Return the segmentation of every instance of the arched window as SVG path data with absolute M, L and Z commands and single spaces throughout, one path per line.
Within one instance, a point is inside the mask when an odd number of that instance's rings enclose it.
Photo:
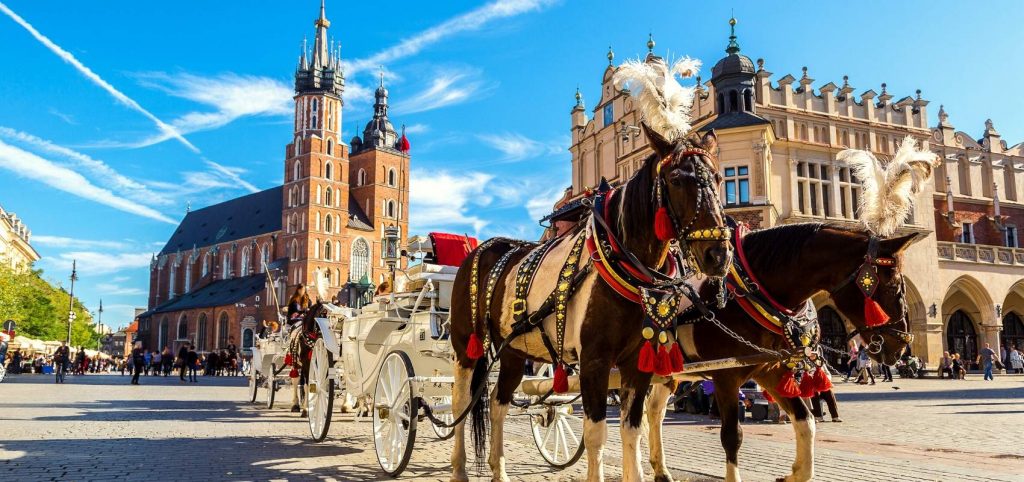
M 735 112 L 739 110 L 738 103 L 738 93 L 734 90 L 729 90 L 729 112 Z
M 201 272 L 203 274 L 200 276 L 204 277 L 208 275 L 210 266 L 211 256 L 210 252 L 206 252 L 203 257 Z
M 184 340 L 188 339 L 188 322 L 187 315 L 183 315 L 178 319 L 177 332 L 177 340 Z
M 324 244 L 323 253 L 324 251 L 324 259 L 328 261 L 332 261 L 331 253 L 332 255 L 332 251 L 331 242 L 327 240 Z
M 318 99 L 314 98 L 312 102 L 312 110 L 313 112 L 317 112 L 318 108 Z
M 397 177 L 397 173 L 395 169 L 391 168 L 388 172 L 388 185 L 394 187 L 398 185 Z
M 301 140 L 299 136 L 296 136 L 294 143 L 294 148 L 295 154 L 296 156 L 300 154 L 301 154 Z
M 251 258 L 250 248 L 248 247 L 243 248 L 241 257 L 240 274 L 241 276 L 245 276 L 249 275 L 251 268 L 250 262 Z
M 222 312 L 218 323 L 217 342 L 217 349 L 226 348 L 227 344 L 228 332 L 228 326 L 229 322 L 228 319 L 228 315 L 226 312 Z
M 162 347 L 169 342 L 169 327 L 168 318 L 165 316 L 161 321 L 158 330 L 158 342 L 157 347 Z
M 333 206 L 332 189 L 328 187 L 325 191 L 324 202 L 325 205 L 329 206 Z
M 189 293 L 191 289 L 192 276 L 192 272 L 194 268 L 194 264 L 191 256 L 185 267 L 184 285 L 183 292 L 185 293 Z
M 724 94 L 720 92 L 717 96 L 717 112 L 720 114 L 725 113 L 725 105 Z
M 363 276 L 368 274 L 370 262 L 370 252 L 368 244 L 363 238 L 358 238 L 352 243 L 351 254 L 350 281 L 359 281 Z
M 334 145 L 332 139 L 328 139 L 327 144 L 327 155 L 332 156 L 333 156 L 333 149 Z M 330 164 L 328 164 L 327 173 L 326 177 L 331 179 L 330 172 Z
M 387 200 L 387 217 L 391 218 L 395 218 L 396 216 L 396 205 L 395 201 L 391 200 Z
M 332 163 L 328 162 L 325 165 L 325 178 L 329 180 L 333 180 L 333 167 Z M 331 141 L 328 141 L 329 149 L 331 149 L 330 144 L 331 146 Z
M 328 233 L 332 233 L 333 231 L 332 220 L 332 216 L 328 214 L 325 218 L 324 225 L 324 231 Z
M 961 358 L 968 361 L 968 363 L 972 363 L 976 360 L 978 351 L 976 330 L 973 322 L 967 314 L 963 310 L 958 310 L 951 315 L 947 325 L 947 350 L 951 352 L 960 354 Z
M 252 348 L 254 345 L 254 334 L 253 330 L 249 328 L 245 328 L 242 332 L 242 351 L 247 354 L 251 353 Z
M 232 267 L 231 265 L 233 261 L 231 252 L 227 249 L 223 250 L 222 263 L 221 265 L 222 269 L 222 279 L 228 279 L 231 275 Z
M 313 258 L 316 259 L 320 258 L 319 240 L 314 239 L 312 244 L 314 250 L 313 254 Z
M 831 307 L 825 306 L 818 311 L 818 316 L 821 332 L 821 339 L 820 343 L 827 347 L 837 351 L 838 353 L 828 350 L 825 351 L 826 357 L 830 365 L 837 367 L 842 364 L 841 356 L 846 350 L 846 345 L 847 335 L 843 321 L 839 314 Z
M 292 180 L 298 180 L 301 176 L 301 165 L 299 161 L 297 159 L 293 165 L 293 176 Z
M 266 268 L 270 263 L 270 251 L 269 244 L 265 243 L 261 250 L 261 262 L 258 271 L 262 274 Z
M 752 92 L 749 90 L 744 90 L 744 103 L 745 111 L 749 112 L 753 110 L 752 107 L 753 102 L 752 97 Z
M 1005 348 L 1008 352 L 1013 348 L 1020 350 L 1024 349 L 1024 322 L 1020 316 L 1015 312 L 1010 311 L 1003 318 L 1003 324 L 1001 334 L 1001 346 Z
M 169 264 L 168 287 L 168 299 L 173 298 L 175 294 L 175 290 L 176 276 L 177 267 L 173 262 Z
M 366 184 L 367 179 L 367 175 L 365 170 L 361 168 L 360 168 L 357 175 L 357 186 L 362 186 Z
M 294 261 L 298 259 L 298 244 L 297 240 L 293 240 L 289 248 L 289 256 L 290 260 Z
M 196 338 L 197 351 L 206 351 L 207 331 L 207 317 L 205 313 L 200 313 L 198 320 Z

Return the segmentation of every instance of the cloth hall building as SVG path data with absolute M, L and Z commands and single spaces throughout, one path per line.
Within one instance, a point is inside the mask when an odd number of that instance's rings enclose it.
M 856 90 L 845 76 L 840 83 L 817 83 L 805 66 L 800 76 L 771 74 L 762 58 L 755 61 L 741 53 L 733 19 L 725 56 L 712 67 L 709 81 L 698 79 L 692 117 L 697 131 L 714 130 L 718 136 L 720 168 L 725 181 L 721 194 L 728 213 L 755 228 L 809 221 L 859 226 L 857 209 L 860 185 L 836 154 L 846 148 L 869 149 L 882 159 L 892 155 L 903 137 L 912 135 L 943 160 L 899 234 L 915 232 L 927 235 L 908 250 L 905 259 L 911 330 L 915 335 L 911 353 L 924 357 L 933 369 L 944 351 L 956 352 L 973 361 L 986 342 L 995 348 L 1024 345 L 1024 249 L 1019 249 L 1019 227 L 1024 227 L 1024 143 L 1007 146 L 989 120 L 980 139 L 955 129 L 940 106 L 938 126 L 928 126 L 927 102 L 920 93 L 897 97 L 882 84 L 879 90 Z M 572 187 L 566 191 L 566 199 L 576 197 L 603 178 L 624 183 L 652 152 L 638 128 L 640 117 L 629 95 L 613 86 L 614 53 L 609 51 L 595 107 L 588 112 L 579 93 L 571 114 Z M 815 298 L 826 343 L 840 349 L 852 327 L 834 308 L 825 293 Z M 648 55 L 654 55 L 655 42 L 648 40 Z
M 380 255 L 384 228 L 392 225 L 407 237 L 409 205 L 409 141 L 396 131 L 388 116 L 388 92 L 382 81 L 376 90 L 373 116 L 362 132 L 347 143 L 341 137 L 344 79 L 338 52 L 328 40 L 329 23 L 322 3 L 311 52 L 304 46 L 295 71 L 294 126 L 282 166 L 283 185 L 189 212 L 151 263 L 148 310 L 138 316 L 138 337 L 149 349 L 176 348 L 186 340 L 204 352 L 226 347 L 231 337 L 239 348 L 251 347 L 254 334 L 264 320 L 275 320 L 277 306 L 282 306 L 298 284 L 311 285 L 317 270 L 325 273 L 332 294 L 339 303 L 356 304 L 384 279 L 386 269 Z

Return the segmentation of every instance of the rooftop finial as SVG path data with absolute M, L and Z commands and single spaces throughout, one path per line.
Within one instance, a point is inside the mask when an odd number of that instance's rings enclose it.
M 921 97 L 922 92 L 921 89 L 917 89 L 916 92 L 916 98 L 917 100 L 921 100 L 922 96 Z
M 649 32 L 649 38 L 647 42 L 647 47 L 649 51 L 649 53 L 653 54 L 653 50 L 655 46 L 656 45 L 654 40 L 653 39 L 653 34 Z
M 734 16 L 729 19 L 730 31 L 729 43 L 725 52 L 730 55 L 737 54 L 740 50 L 740 46 L 736 40 L 737 38 L 735 32 L 735 26 L 738 22 Z
M 844 75 L 843 78 L 843 87 L 847 87 L 849 86 L 848 79 L 848 75 Z
M 808 69 L 806 66 L 803 66 L 802 69 L 802 78 L 806 79 L 808 77 L 807 73 Z
M 582 94 L 581 93 L 578 85 L 577 85 L 575 94 L 576 104 L 577 107 L 582 108 L 583 106 Z
M 611 46 L 609 46 L 607 54 L 607 58 L 610 66 L 613 65 L 614 56 L 614 52 Z
M 380 65 L 379 68 L 380 83 L 380 87 L 384 87 L 384 69 L 383 65 Z
M 880 93 L 883 95 L 887 94 L 887 84 L 883 82 L 881 85 L 882 92 Z

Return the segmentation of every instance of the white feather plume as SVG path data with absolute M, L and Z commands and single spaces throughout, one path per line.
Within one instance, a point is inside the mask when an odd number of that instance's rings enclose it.
M 881 236 L 891 236 L 904 221 L 914 206 L 914 197 L 923 187 L 932 174 L 933 167 L 938 163 L 937 155 L 927 150 L 919 149 L 916 140 L 908 135 L 903 140 L 893 158 L 884 165 L 870 151 L 849 149 L 842 151 L 837 155 L 837 159 L 847 162 L 853 173 L 862 183 L 862 190 L 859 209 L 861 219 L 869 229 Z
M 317 301 L 324 302 L 330 301 L 328 290 L 329 283 L 326 278 L 326 273 L 320 270 L 320 268 L 316 268 L 314 276 L 314 286 L 317 297 Z
M 653 58 L 648 61 L 630 60 L 618 67 L 613 76 L 613 84 L 620 90 L 629 89 L 631 94 L 637 101 L 637 105 L 647 125 L 670 142 L 676 140 L 691 131 L 690 113 L 695 91 L 695 87 L 684 87 L 675 78 L 675 74 L 685 78 L 696 75 L 701 64 L 700 60 L 683 57 L 670 68 L 661 58 Z

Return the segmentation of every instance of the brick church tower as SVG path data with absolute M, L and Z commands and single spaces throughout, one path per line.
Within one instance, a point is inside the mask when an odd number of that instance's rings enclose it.
M 315 22 L 316 33 L 311 56 L 307 54 L 305 41 L 295 75 L 295 97 L 294 141 L 286 147 L 283 199 L 282 240 L 283 253 L 289 260 L 288 280 L 289 289 L 298 283 L 310 284 L 317 268 L 327 271 L 331 284 L 333 290 L 344 284 L 348 268 L 344 258 L 346 226 L 349 219 L 348 180 L 348 154 L 345 143 L 339 142 L 343 102 L 344 78 L 338 53 L 328 41 L 327 30 L 330 25 L 322 2 L 319 17 Z

